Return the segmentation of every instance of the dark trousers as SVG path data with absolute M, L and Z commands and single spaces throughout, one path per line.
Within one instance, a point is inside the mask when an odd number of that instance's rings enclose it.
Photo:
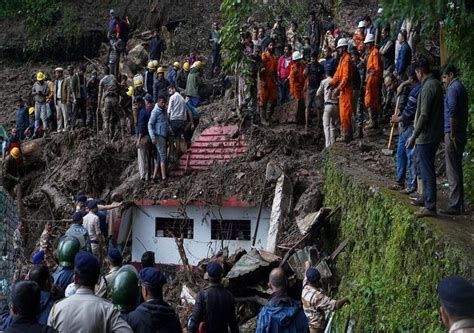
M 81 119 L 83 127 L 86 127 L 86 103 L 85 99 L 81 98 L 77 98 L 75 104 L 74 102 L 72 107 L 73 111 L 71 127 L 74 129 L 76 127 L 76 123 L 77 119 Z
M 418 167 L 423 184 L 423 188 L 424 204 L 425 208 L 432 211 L 436 210 L 437 189 L 436 186 L 435 159 L 436 152 L 440 143 L 429 143 L 427 144 L 416 144 L 416 148 L 417 162 Z
M 278 83 L 278 91 L 279 103 L 282 104 L 286 102 L 290 101 L 291 97 L 290 92 L 290 88 L 289 79 L 285 79 L 287 80 L 280 80 Z
M 449 186 L 449 197 L 448 208 L 463 211 L 464 195 L 463 183 L 462 160 L 465 145 L 456 140 L 456 145 L 450 138 L 449 133 L 445 133 L 445 152 L 446 170 Z

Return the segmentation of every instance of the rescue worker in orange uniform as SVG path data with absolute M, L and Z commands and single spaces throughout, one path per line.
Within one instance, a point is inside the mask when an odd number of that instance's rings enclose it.
M 297 101 L 296 120 L 297 124 L 302 120 L 300 116 L 304 108 L 304 95 L 305 79 L 304 72 L 305 68 L 305 64 L 302 60 L 303 56 L 300 51 L 295 51 L 292 55 L 293 64 L 291 66 L 289 79 L 290 81 L 290 94 Z M 307 117 L 305 117 L 306 123 L 307 124 Z
M 262 62 L 260 72 L 259 104 L 261 111 L 261 117 L 264 122 L 271 121 L 272 115 L 277 103 L 277 73 L 278 61 L 274 54 L 274 48 L 275 44 L 274 40 L 271 40 L 268 45 L 266 51 L 261 55 Z M 267 104 L 270 103 L 270 109 L 267 115 Z
M 347 52 L 348 42 L 346 38 L 340 38 L 336 47 L 340 60 L 336 72 L 331 82 L 331 86 L 335 88 L 332 93 L 335 98 L 339 93 L 339 105 L 341 126 L 342 140 L 348 143 L 352 138 L 351 115 L 351 102 L 353 90 L 353 73 L 354 67 L 351 61 L 349 53 Z
M 358 28 L 353 35 L 353 40 L 356 48 L 359 52 L 361 55 L 364 51 L 365 47 L 364 42 L 365 36 L 364 32 L 366 27 L 366 22 L 364 21 L 360 21 L 358 25 Z
M 382 76 L 383 71 L 381 58 L 378 50 L 375 44 L 375 36 L 371 34 L 368 34 L 364 41 L 368 52 L 366 72 L 366 85 L 364 102 L 369 114 L 369 122 L 368 129 L 374 129 L 378 128 L 378 122 L 380 99 L 380 92 Z

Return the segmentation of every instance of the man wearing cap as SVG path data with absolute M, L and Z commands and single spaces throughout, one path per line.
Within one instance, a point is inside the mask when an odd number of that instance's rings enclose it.
M 348 44 L 347 40 L 344 37 L 338 40 L 337 51 L 340 57 L 340 60 L 335 74 L 331 83 L 334 89 L 333 94 L 335 96 L 339 95 L 339 107 L 342 139 L 346 142 L 352 141 L 351 111 L 351 106 L 353 86 L 353 75 L 354 67 L 347 52 Z
M 24 103 L 23 98 L 19 97 L 16 101 L 17 110 L 15 111 L 16 125 L 16 129 L 20 140 L 24 140 L 25 138 L 25 131 L 28 127 L 29 125 L 29 121 L 28 106 Z
M 122 265 L 122 259 L 123 261 L 122 255 L 119 250 L 115 249 L 116 248 L 112 248 L 108 251 L 108 255 L 105 261 L 107 266 L 109 270 L 107 274 L 100 277 L 99 281 L 95 288 L 95 294 L 100 297 L 105 298 L 110 300 L 111 294 L 112 288 L 113 290 L 114 281 L 118 271 Z
M 294 51 L 292 57 L 293 63 L 291 66 L 290 74 L 289 78 L 290 82 L 290 92 L 293 99 L 297 101 L 296 108 L 295 119 L 298 124 L 302 121 L 299 116 L 303 111 L 305 109 L 304 104 L 304 96 L 303 92 L 305 84 L 305 78 L 304 73 L 306 66 L 302 59 L 303 59 L 302 53 L 298 51 Z M 308 127 L 309 117 L 309 113 L 305 115 L 305 122 L 306 130 Z
M 176 85 L 177 73 L 180 68 L 180 64 L 179 62 L 175 62 L 169 67 L 168 74 L 168 80 L 171 86 L 172 85 Z
M 208 264 L 206 270 L 206 274 L 210 284 L 202 291 L 200 291 L 196 297 L 196 302 L 193 308 L 193 312 L 188 324 L 188 332 L 193 333 L 198 332 L 199 327 L 204 323 L 206 332 L 211 333 L 220 333 L 229 332 L 234 333 L 239 332 L 238 322 L 235 313 L 235 303 L 233 295 L 222 286 L 221 282 L 223 271 L 221 264 L 215 261 Z
M 48 118 L 47 112 L 46 101 L 46 97 L 49 93 L 49 89 L 47 84 L 45 82 L 46 77 L 43 72 L 38 72 L 36 75 L 36 81 L 33 85 L 32 90 L 32 96 L 34 97 L 35 105 L 35 132 L 37 131 L 40 125 L 40 119 L 42 122 L 44 131 L 47 132 L 48 126 L 47 118 Z
M 187 97 L 189 97 L 191 103 L 194 107 L 198 107 L 200 104 L 200 92 L 202 88 L 203 84 L 202 75 L 202 69 L 203 65 L 201 61 L 195 61 L 191 67 L 189 74 L 187 78 L 185 93 Z
M 165 78 L 164 73 L 165 75 L 165 71 L 163 67 L 159 67 L 156 72 L 157 74 L 154 80 L 153 87 L 153 95 L 155 103 L 157 102 L 159 96 L 166 96 L 168 93 L 169 81 Z
M 378 129 L 378 123 L 380 99 L 380 91 L 382 76 L 382 61 L 378 49 L 375 45 L 375 40 L 374 35 L 368 34 L 365 39 L 364 43 L 368 49 L 367 65 L 366 70 L 366 80 L 364 104 L 368 111 L 369 117 L 369 122 L 368 129 Z
M 275 23 L 270 36 L 274 41 L 275 45 L 274 44 L 275 50 L 275 56 L 278 58 L 282 55 L 284 46 L 287 44 L 286 30 L 284 26 L 282 25 L 283 19 L 284 18 L 280 15 L 276 17 Z
M 365 46 L 364 43 L 365 36 L 364 32 L 366 27 L 366 25 L 365 21 L 360 21 L 358 25 L 358 28 L 353 35 L 353 39 L 356 49 L 362 54 L 364 51 Z
M 443 324 L 449 329 L 449 333 L 470 333 L 474 332 L 474 285 L 470 282 L 462 277 L 458 276 L 449 276 L 442 280 L 438 285 L 438 291 L 441 305 L 440 308 L 440 314 Z
M 44 324 L 39 324 L 37 317 L 37 313 L 40 308 L 41 290 L 37 283 L 33 281 L 21 281 L 16 283 L 13 289 L 12 296 L 12 311 L 13 321 L 10 327 L 2 332 L 15 333 L 36 333 L 40 332 L 47 333 L 54 333 L 58 331 Z
M 286 290 L 287 290 L 288 283 L 286 275 L 282 268 L 275 268 L 270 273 L 268 286 L 272 289 L 272 293 L 266 305 L 262 307 L 258 316 L 256 333 L 278 332 L 295 333 L 308 333 L 308 321 L 299 303 L 288 295 Z
M 163 286 L 166 282 L 166 278 L 158 269 L 149 267 L 140 271 L 141 291 L 144 301 L 133 311 L 124 316 L 131 327 L 134 333 L 153 333 L 158 332 L 177 333 L 181 333 L 182 331 L 179 319 L 172 307 L 163 300 Z M 213 332 L 208 330 L 206 327 L 206 332 Z
M 14 147 L 6 157 L 2 164 L 3 186 L 8 192 L 13 193 L 16 186 L 20 179 L 20 170 L 19 166 L 21 159 L 21 152 L 18 147 Z
M 97 124 L 96 125 L 97 116 L 96 112 L 97 108 L 97 104 L 99 84 L 98 74 L 96 70 L 93 70 L 91 78 L 87 82 L 86 86 L 87 104 L 87 108 L 86 106 L 87 112 L 86 123 L 89 128 L 96 128 Z
M 90 238 L 92 253 L 100 262 L 102 258 L 102 248 L 104 244 L 102 234 L 100 228 L 100 222 L 98 217 L 96 213 L 98 209 L 97 202 L 96 200 L 89 200 L 87 203 L 88 212 L 83 218 L 83 222 L 84 228 L 88 231 Z
M 349 301 L 345 298 L 337 301 L 332 299 L 325 295 L 320 287 L 320 281 L 321 277 L 319 272 L 315 267 L 310 267 L 307 261 L 306 266 L 305 278 L 303 282 L 303 289 L 301 299 L 306 317 L 308 318 L 309 332 L 312 333 L 318 333 L 323 332 L 326 325 L 325 319 L 328 311 L 329 312 L 340 308 Z
M 72 223 L 64 235 L 74 237 L 79 241 L 81 250 L 84 251 L 91 252 L 91 245 L 90 238 L 89 234 L 87 230 L 83 225 L 83 211 L 76 211 L 72 216 Z
M 101 332 L 128 333 L 133 332 L 130 327 L 120 316 L 119 311 L 115 309 L 113 304 L 99 297 L 94 295 L 94 288 L 99 279 L 100 271 L 100 265 L 97 259 L 91 254 L 87 252 L 80 252 L 75 256 L 74 276 L 74 280 L 77 290 L 75 294 L 55 304 L 51 310 L 48 320 L 48 324 L 56 329 L 61 333 L 76 332 L 92 333 Z
M 185 62 L 182 67 L 182 68 L 178 70 L 177 74 L 176 83 L 177 88 L 179 92 L 184 91 L 186 88 L 187 80 L 190 69 L 190 66 L 188 62 Z
M 143 98 L 146 94 L 142 80 L 138 79 L 138 80 L 134 81 L 134 85 L 133 92 L 131 97 L 132 101 L 132 106 L 133 130 L 136 134 L 137 131 L 138 121 L 138 115 L 140 107 L 144 106 Z M 137 102 L 138 98 L 140 98 L 141 102 Z
M 67 102 L 68 100 L 68 88 L 64 78 L 64 70 L 60 67 L 56 67 L 55 72 L 54 91 L 53 98 L 56 109 L 57 129 L 57 133 L 66 131 L 68 120 Z
M 147 67 L 147 68 L 143 76 L 144 78 L 144 91 L 149 94 L 153 96 L 153 86 L 154 76 L 157 68 L 156 67 L 155 61 L 149 61 Z

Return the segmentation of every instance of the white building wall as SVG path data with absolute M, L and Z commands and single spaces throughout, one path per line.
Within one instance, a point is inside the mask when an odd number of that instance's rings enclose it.
M 132 240 L 132 261 L 139 262 L 144 251 L 155 251 L 155 262 L 166 264 L 182 264 L 174 238 L 155 237 L 155 218 L 160 217 L 167 218 L 180 216 L 177 207 L 151 206 L 134 207 L 133 217 Z M 197 265 L 200 260 L 210 257 L 221 249 L 222 240 L 211 240 L 211 219 L 234 219 L 251 220 L 251 239 L 255 230 L 258 208 L 233 208 L 215 207 L 217 208 L 189 206 L 186 212 L 189 219 L 194 219 L 194 239 L 184 239 L 184 245 L 190 265 Z M 269 227 L 269 222 L 271 210 L 263 207 L 255 247 L 260 248 L 265 248 Z M 242 248 L 248 251 L 251 247 L 252 241 L 232 240 L 224 240 L 224 247 L 228 247 L 231 255 L 237 248 Z

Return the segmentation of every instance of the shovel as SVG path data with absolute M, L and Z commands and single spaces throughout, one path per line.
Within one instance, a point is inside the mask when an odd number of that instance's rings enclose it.
M 382 154 L 386 155 L 387 156 L 392 156 L 394 152 L 394 150 L 390 148 L 392 142 L 395 125 L 395 123 L 392 123 L 389 139 L 388 143 L 387 148 L 382 149 Z M 400 96 L 397 98 L 396 105 L 394 112 L 394 115 L 396 115 L 398 111 L 399 106 Z

